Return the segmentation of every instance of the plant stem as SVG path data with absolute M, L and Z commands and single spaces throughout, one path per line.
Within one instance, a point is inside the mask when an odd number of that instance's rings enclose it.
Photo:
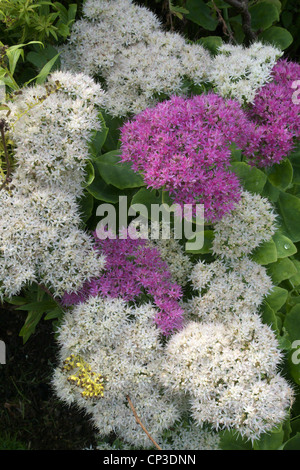
M 139 424 L 148 437 L 152 442 L 158 450 L 162 450 L 160 446 L 156 443 L 142 423 L 136 412 L 136 411 L 129 396 L 127 395 L 126 397 L 136 420 L 137 424 Z
M 228 4 L 236 9 L 241 15 L 242 21 L 242 25 L 245 36 L 245 38 L 244 42 L 246 46 L 249 46 L 252 42 L 256 40 L 256 35 L 254 31 L 252 30 L 251 25 L 251 15 L 248 9 L 248 0 L 225 0 Z

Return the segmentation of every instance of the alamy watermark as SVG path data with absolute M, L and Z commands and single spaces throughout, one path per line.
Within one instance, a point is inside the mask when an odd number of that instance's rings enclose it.
M 294 350 L 296 350 L 292 353 L 291 357 L 291 360 L 293 364 L 298 365 L 300 362 L 300 340 L 296 340 L 294 341 L 293 342 L 291 347 L 293 351 Z
M 300 80 L 296 80 L 292 82 L 291 88 L 295 90 L 292 95 L 292 100 L 293 104 L 297 104 L 296 105 L 300 104 Z
M 164 203 L 160 204 L 151 204 L 149 207 L 143 204 L 135 204 L 128 206 L 127 196 L 119 196 L 119 204 L 118 217 L 116 207 L 112 204 L 107 203 L 99 205 L 96 211 L 97 216 L 103 217 L 96 227 L 96 234 L 99 239 L 111 238 L 112 239 L 117 238 L 117 226 L 119 227 L 118 234 L 118 238 L 123 239 L 129 238 L 134 239 L 140 238 L 145 239 L 169 239 L 173 238 L 186 240 L 185 247 L 188 250 L 199 250 L 203 247 L 204 241 L 204 204 L 185 204 L 182 206 L 176 203 L 170 206 Z M 173 230 L 171 233 L 171 215 L 173 224 Z M 129 217 L 131 220 L 128 225 Z
M 6 364 L 6 346 L 4 342 L 5 341 L 0 340 L 0 365 L 2 364 Z

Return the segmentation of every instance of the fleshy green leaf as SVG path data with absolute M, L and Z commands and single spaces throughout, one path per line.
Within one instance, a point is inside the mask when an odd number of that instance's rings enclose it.
M 285 259 L 281 259 L 274 263 L 268 265 L 267 268 L 268 273 L 271 277 L 274 283 L 277 284 L 281 283 L 284 280 L 288 279 L 295 274 L 296 274 L 297 270 L 292 262 L 289 258 L 283 258 Z
M 283 190 L 287 189 L 292 182 L 293 178 L 293 168 L 291 163 L 289 159 L 285 159 L 284 161 L 279 164 L 273 165 L 268 175 L 268 179 L 271 183 L 272 184 L 279 189 Z
M 275 243 L 272 239 L 266 242 L 265 242 L 261 245 L 255 250 L 254 251 L 251 257 L 256 263 L 263 265 L 268 265 L 268 264 L 276 262 L 278 257 Z
M 261 193 L 264 187 L 267 180 L 267 176 L 260 170 L 254 167 L 252 167 L 244 162 L 232 162 L 232 169 L 236 174 L 241 182 L 245 190 L 255 193 Z
M 258 40 L 262 40 L 275 46 L 283 50 L 287 48 L 291 45 L 293 41 L 293 37 L 290 32 L 286 29 L 278 26 L 271 26 L 271 27 L 264 31 L 258 36 Z
M 300 241 L 300 198 L 296 197 L 291 194 L 280 191 L 277 203 L 278 212 L 281 217 L 282 221 L 282 228 L 287 236 L 294 242 Z
M 205 29 L 210 31 L 214 31 L 218 25 L 218 20 L 212 16 L 212 11 L 203 0 L 187 0 L 186 5 L 186 9 L 190 12 L 186 16 L 186 18 L 197 24 Z
M 98 157 L 95 161 L 98 169 L 101 176 L 107 184 L 112 185 L 120 189 L 133 188 L 144 186 L 144 182 L 142 176 L 136 172 L 132 170 L 130 163 L 126 162 L 121 162 L 120 157 L 120 151 L 114 150 Z

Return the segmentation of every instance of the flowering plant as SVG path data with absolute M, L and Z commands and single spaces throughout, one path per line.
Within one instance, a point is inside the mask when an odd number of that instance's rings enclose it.
M 300 262 L 298 246 L 300 241 L 299 140 L 299 103 L 293 101 L 293 85 L 300 71 L 298 63 L 285 59 L 279 47 L 254 40 L 249 46 L 222 44 L 214 54 L 172 31 L 164 31 L 160 21 L 151 11 L 128 0 L 86 0 L 82 18 L 75 22 L 68 43 L 61 47 L 62 70 L 49 75 L 46 82 L 28 86 L 8 96 L 0 120 L 2 151 L 0 245 L 0 299 L 18 304 L 23 292 L 37 286 L 45 291 L 54 310 L 49 316 L 60 320 L 55 326 L 59 358 L 52 377 L 53 390 L 62 401 L 79 406 L 89 414 L 101 439 L 119 437 L 126 447 L 138 448 L 219 449 L 230 441 L 233 446 L 237 435 L 244 447 L 263 448 L 266 437 L 283 447 L 285 436 L 294 437 L 289 423 L 296 418 L 299 366 L 294 355 L 299 328 Z M 130 207 L 177 203 L 181 206 L 200 204 L 204 206 L 203 243 L 201 247 L 185 249 L 184 238 L 176 238 L 175 216 L 168 221 L 172 229 L 170 239 L 143 237 L 142 230 L 132 239 L 129 228 L 120 226 L 118 234 L 111 230 L 98 231 L 98 204 L 108 204 L 121 215 L 120 195 L 127 195 Z M 38 298 L 36 303 L 21 301 L 21 308 L 46 313 Z

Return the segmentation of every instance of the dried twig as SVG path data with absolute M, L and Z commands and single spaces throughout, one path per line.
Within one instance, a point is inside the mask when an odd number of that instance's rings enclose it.
M 135 417 L 137 424 L 139 424 L 143 430 L 155 446 L 158 450 L 162 450 L 160 446 L 156 443 L 142 423 L 136 412 L 136 411 L 129 396 L 126 396 L 127 399 L 131 409 Z

